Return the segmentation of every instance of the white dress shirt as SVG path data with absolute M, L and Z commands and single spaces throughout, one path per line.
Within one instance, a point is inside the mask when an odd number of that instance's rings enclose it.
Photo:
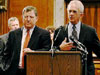
M 19 66 L 23 65 L 22 64 L 22 55 L 24 43 L 27 33 L 27 29 L 24 27 L 22 31 L 22 35 L 21 48 L 20 57 Z M 35 27 L 35 26 L 29 30 L 29 34 L 31 38 L 31 36 L 33 31 Z

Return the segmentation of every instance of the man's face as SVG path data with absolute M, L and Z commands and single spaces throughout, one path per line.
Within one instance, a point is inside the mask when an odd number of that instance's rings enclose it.
M 78 5 L 72 4 L 70 4 L 68 11 L 68 15 L 69 21 L 73 24 L 77 24 L 81 17 L 80 11 L 77 6 Z
M 25 27 L 25 28 L 30 29 L 35 25 L 38 19 L 36 15 L 35 14 L 34 10 L 28 12 L 24 12 L 23 17 L 23 23 Z
M 9 28 L 10 30 L 11 31 L 19 28 L 19 23 L 16 19 L 15 21 L 11 21 L 10 24 Z

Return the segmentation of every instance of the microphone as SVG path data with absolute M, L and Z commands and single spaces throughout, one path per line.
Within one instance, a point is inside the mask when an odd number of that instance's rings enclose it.
M 88 54 L 87 49 L 82 43 L 75 39 L 74 38 L 73 36 L 70 36 L 70 40 L 72 40 L 76 47 L 81 51 L 87 54 Z
M 60 26 L 59 30 L 56 36 L 55 37 L 54 41 L 56 41 L 60 32 L 62 28 L 62 26 Z
M 62 27 L 61 25 L 57 33 L 57 34 L 54 39 L 52 43 L 50 51 L 52 51 L 52 58 L 54 56 L 54 52 L 58 49 L 55 47 L 54 46 L 54 41 L 56 41 L 62 28 Z M 55 30 L 54 33 L 55 35 Z

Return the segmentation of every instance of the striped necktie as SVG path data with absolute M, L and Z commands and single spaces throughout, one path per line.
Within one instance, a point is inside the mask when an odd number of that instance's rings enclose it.
M 72 30 L 73 28 L 72 35 L 74 38 L 74 39 L 78 40 L 77 35 L 76 27 L 77 26 L 73 25 Z

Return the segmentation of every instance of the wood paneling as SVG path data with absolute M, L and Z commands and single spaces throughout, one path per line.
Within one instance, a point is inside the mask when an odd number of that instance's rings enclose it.
M 10 15 L 9 13 L 10 17 L 13 16 L 17 16 L 18 17 L 20 21 L 20 25 L 22 26 L 23 25 L 22 21 L 22 17 L 21 14 L 22 16 L 22 11 L 24 7 L 29 5 L 30 6 L 31 5 L 36 7 L 38 11 L 39 21 L 38 19 L 37 25 L 43 28 L 47 27 L 47 26 L 50 24 L 48 23 L 53 24 L 53 0 L 19 0 L 21 1 L 17 0 L 11 0 L 10 3 Z
M 23 26 L 22 19 L 22 11 L 25 6 L 31 5 L 36 7 L 38 11 L 39 21 L 38 19 L 37 26 L 44 28 L 45 28 L 49 25 L 53 25 L 53 0 L 8 0 L 8 10 L 6 11 L 1 11 L 0 9 L 0 35 L 8 32 L 8 25 L 7 27 L 8 23 L 7 25 L 8 18 L 13 17 L 11 16 L 15 16 L 19 19 L 20 23 L 20 26 Z
M 8 30 L 7 24 L 8 20 L 7 22 L 8 18 L 8 12 L 6 11 L 0 11 L 0 35 L 7 32 Z
M 89 3 L 84 3 L 85 9 L 83 20 L 83 22 L 95 28 L 97 32 L 99 38 L 100 40 L 100 21 L 99 23 L 100 19 L 100 15 L 99 13 L 100 11 L 100 4 L 98 3 L 93 3 L 87 4 Z

